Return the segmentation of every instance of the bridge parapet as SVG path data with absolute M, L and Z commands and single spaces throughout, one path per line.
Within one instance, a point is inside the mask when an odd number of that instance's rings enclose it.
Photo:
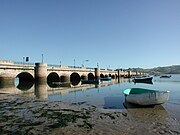
M 0 60 L 0 64 L 12 64 L 15 63 L 11 60 Z
M 75 81 L 77 77 L 81 79 L 92 79 L 102 77 L 112 77 L 113 79 L 121 77 L 129 77 L 134 76 L 140 74 L 142 75 L 142 73 L 127 71 L 120 69 L 122 70 L 104 69 L 94 68 L 82 67 L 67 66 L 57 65 L 47 65 L 47 64 L 44 66 L 42 65 L 46 63 L 39 63 L 39 65 L 33 65 L 26 63 L 18 63 L 11 61 L 0 61 L 0 78 L 1 82 L 4 78 L 4 81 L 6 78 L 10 80 L 11 78 L 11 80 L 17 77 L 19 77 L 19 80 L 22 81 L 26 80 L 27 81 L 31 80 L 30 81 L 34 79 L 37 80 L 37 78 L 43 78 L 44 82 L 49 78 L 49 80 L 53 80 L 53 77 L 55 81 L 59 81 L 66 82 L 75 78 Z

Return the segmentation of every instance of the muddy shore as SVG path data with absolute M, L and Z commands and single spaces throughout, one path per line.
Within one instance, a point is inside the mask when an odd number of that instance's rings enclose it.
M 0 94 L 0 134 L 4 135 L 11 134 L 19 134 L 40 135 L 44 134 L 53 135 L 77 135 L 75 134 L 84 135 L 122 135 L 131 135 L 144 134 L 148 135 L 167 134 L 167 135 L 171 134 L 176 135 L 180 134 L 180 122 L 176 118 L 172 116 L 161 106 L 157 106 L 149 108 L 136 108 L 130 107 L 126 109 L 116 110 L 96 108 L 95 106 L 85 105 L 82 103 L 75 103 L 71 104 L 60 102 L 51 102 L 44 100 L 38 100 L 34 98 L 25 97 L 17 95 Z

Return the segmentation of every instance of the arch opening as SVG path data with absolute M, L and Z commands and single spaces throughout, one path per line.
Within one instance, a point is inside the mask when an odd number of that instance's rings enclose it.
M 30 89 L 33 85 L 34 83 L 34 79 L 32 75 L 30 73 L 26 72 L 23 72 L 21 73 L 16 76 L 15 83 L 18 89 L 22 90 L 26 90 Z
M 116 76 L 114 75 L 111 76 L 112 79 L 116 79 Z
M 50 73 L 47 77 L 47 82 L 49 86 L 55 88 L 53 87 L 57 87 L 57 82 L 60 82 L 60 78 L 58 74 L 54 72 Z
M 88 76 L 88 80 L 94 80 L 95 78 L 95 76 L 91 73 L 89 73 Z
M 104 78 L 104 75 L 102 74 L 100 74 L 100 78 Z
M 78 85 L 80 82 L 81 78 L 79 74 L 77 73 L 72 73 L 70 77 L 70 81 L 73 86 Z

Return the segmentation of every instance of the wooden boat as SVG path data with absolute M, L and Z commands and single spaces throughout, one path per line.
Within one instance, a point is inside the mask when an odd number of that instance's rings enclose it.
M 81 80 L 82 84 L 100 84 L 100 80 Z
M 172 76 L 170 75 L 161 75 L 160 78 L 170 78 Z
M 135 82 L 134 80 L 134 84 L 138 83 L 149 84 L 153 85 L 153 82 L 151 81 L 143 81 L 145 82 L 141 81 L 137 81 Z
M 126 102 L 132 103 L 133 104 L 142 105 L 146 106 L 151 105 L 163 104 L 164 103 L 169 99 L 169 91 L 164 91 L 154 90 L 139 88 L 129 88 L 127 89 L 126 89 L 122 92 L 125 94 L 125 98 Z
M 144 76 L 146 77 L 136 77 L 132 80 L 136 83 L 141 82 L 152 82 L 153 77 L 146 76 L 148 77 Z
M 113 79 L 110 77 L 106 77 L 104 78 L 100 78 L 100 81 L 111 81 Z

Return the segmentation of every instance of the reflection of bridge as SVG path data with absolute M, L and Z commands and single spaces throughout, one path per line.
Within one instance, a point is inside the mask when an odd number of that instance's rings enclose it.
M 82 79 L 93 80 L 98 78 L 111 77 L 112 79 L 116 79 L 120 77 L 128 77 L 132 76 L 139 75 L 139 73 L 130 71 L 128 72 L 120 70 L 111 70 L 95 68 L 90 68 L 80 67 L 76 68 L 72 67 L 56 66 L 47 66 L 47 64 L 41 63 L 36 63 L 34 67 L 34 65 L 22 64 L 15 64 L 14 62 L 10 61 L 0 61 L 0 83 L 14 83 L 14 79 L 18 77 L 19 79 L 19 83 L 24 82 L 31 82 L 35 80 L 43 80 L 53 82 L 71 82 L 71 84 L 74 80 L 76 85 Z
M 47 99 L 48 97 L 48 95 L 52 95 L 55 94 L 60 95 L 67 94 L 73 92 L 80 91 L 84 91 L 93 88 L 97 88 L 109 85 L 113 85 L 113 84 L 126 82 L 129 80 L 122 78 L 121 81 L 119 81 L 116 79 L 115 79 L 110 82 L 104 82 L 100 84 L 85 84 L 77 86 L 71 87 L 57 87 L 53 88 L 51 87 L 47 84 L 43 83 L 34 83 L 32 82 L 30 86 L 27 87 L 26 84 L 22 84 L 25 85 L 21 87 L 17 87 L 14 85 L 0 85 L 0 93 L 13 94 L 18 94 L 25 95 L 31 97 L 36 97 L 40 99 Z

